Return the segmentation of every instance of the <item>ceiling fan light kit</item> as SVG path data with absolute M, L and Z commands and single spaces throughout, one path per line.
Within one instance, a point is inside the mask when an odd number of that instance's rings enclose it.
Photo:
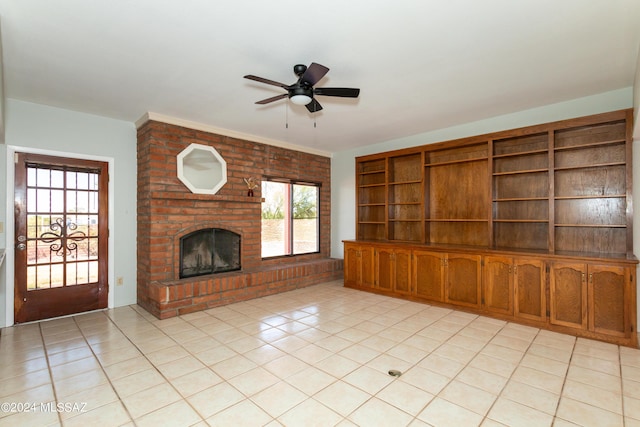
M 312 98 L 306 95 L 292 95 L 290 99 L 294 104 L 299 105 L 305 105 L 309 104 L 312 100 Z
M 327 74 L 329 68 L 316 63 L 311 63 L 309 67 L 299 64 L 293 66 L 294 72 L 298 77 L 298 81 L 293 84 L 289 85 L 252 75 L 245 75 L 244 78 L 271 85 L 278 86 L 286 90 L 286 94 L 279 95 L 258 101 L 255 103 L 262 105 L 270 103 L 288 97 L 295 105 L 305 105 L 309 112 L 313 113 L 322 110 L 322 106 L 314 97 L 314 95 L 354 98 L 359 96 L 360 89 L 354 88 L 320 88 L 314 89 L 313 86 Z

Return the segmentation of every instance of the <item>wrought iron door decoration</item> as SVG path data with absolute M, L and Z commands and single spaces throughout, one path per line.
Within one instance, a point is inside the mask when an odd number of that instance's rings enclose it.
M 78 244 L 75 242 L 80 242 L 87 239 L 86 233 L 82 231 L 72 231 L 77 229 L 77 224 L 67 220 L 66 224 L 64 218 L 56 218 L 55 222 L 51 223 L 49 227 L 51 231 L 44 232 L 40 237 L 41 240 L 46 243 L 50 243 L 50 251 L 59 256 L 73 255 L 75 251 L 77 255 Z

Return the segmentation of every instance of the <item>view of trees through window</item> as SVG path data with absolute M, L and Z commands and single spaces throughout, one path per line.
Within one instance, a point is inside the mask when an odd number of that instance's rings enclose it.
M 319 252 L 318 202 L 319 198 L 319 187 L 315 185 L 286 183 L 264 180 L 262 184 L 262 196 L 265 200 L 262 206 L 262 257 L 268 257 Z

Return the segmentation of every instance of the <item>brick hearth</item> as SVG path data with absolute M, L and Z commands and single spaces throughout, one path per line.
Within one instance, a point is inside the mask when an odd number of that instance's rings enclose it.
M 302 287 L 342 277 L 342 260 L 329 258 L 330 240 L 330 158 L 224 136 L 149 120 L 138 129 L 138 173 L 137 292 L 138 304 L 159 318 L 165 318 Z M 248 197 L 243 178 L 254 177 L 261 181 L 263 176 L 282 177 L 321 183 L 320 194 L 320 253 L 301 256 L 262 260 L 261 255 L 261 197 L 259 187 L 253 197 Z M 241 260 L 242 270 L 179 280 L 179 238 L 200 228 L 224 228 L 239 234 L 241 238 Z M 216 195 L 199 195 L 191 193 L 177 178 L 176 156 L 191 143 L 213 146 L 227 163 L 227 183 Z

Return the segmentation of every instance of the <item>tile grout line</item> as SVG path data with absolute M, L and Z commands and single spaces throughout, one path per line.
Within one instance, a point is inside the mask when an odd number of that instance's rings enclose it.
M 206 422 L 204 417 L 196 410 L 188 400 L 179 390 L 177 390 L 169 378 L 167 378 L 147 356 L 147 355 L 136 343 L 132 341 L 128 334 L 124 331 L 121 328 L 114 319 L 107 315 L 109 319 L 114 325 L 141 354 L 145 359 L 164 380 L 180 397 L 199 417 L 201 422 Z M 138 316 L 142 317 L 147 323 L 151 325 L 182 348 L 182 345 L 176 341 L 170 336 L 163 331 L 151 321 L 142 316 L 135 310 L 131 309 Z M 134 424 L 137 424 L 135 420 L 131 415 L 122 398 L 120 398 L 120 401 L 125 408 L 130 418 Z M 139 416 L 141 418 L 163 408 L 159 408 Z M 152 386 L 140 391 L 147 390 L 156 386 Z M 111 384 L 111 379 L 107 376 Z M 117 390 L 112 386 L 117 394 Z M 191 352 L 187 351 L 190 355 Z
M 526 350 L 522 352 L 522 357 L 517 361 L 516 367 L 508 378 L 505 384 L 500 393 L 496 398 L 491 406 L 487 412 L 487 416 L 485 418 L 493 421 L 500 422 L 488 417 L 488 415 L 495 404 L 500 397 L 504 397 L 506 399 L 510 401 L 530 408 L 539 412 L 544 413 L 536 408 L 513 400 L 503 395 L 506 387 L 509 383 L 513 377 L 519 366 L 520 367 L 523 360 L 534 343 L 536 339 L 540 334 L 542 330 L 536 327 L 537 332 L 528 345 Z M 550 416 L 552 416 L 552 425 L 556 418 L 554 410 L 554 414 Z M 560 400 L 561 394 L 559 394 L 558 397 L 558 405 Z M 536 389 L 538 388 L 534 386 L 530 386 Z M 532 368 L 532 369 L 536 370 L 538 369 Z M 575 339 L 574 344 L 575 346 Z
M 42 341 L 43 350 L 51 383 L 52 392 L 53 392 L 54 401 L 57 405 L 58 401 L 58 398 L 55 383 L 53 376 L 50 362 L 46 344 L 42 328 L 43 323 L 39 321 L 38 328 L 40 333 L 40 337 Z M 61 413 L 56 410 L 58 420 L 61 426 L 63 425 Z
M 127 415 L 131 421 L 135 424 L 135 420 L 131 415 L 128 409 L 124 403 L 122 398 L 114 386 L 112 381 L 94 350 L 93 346 L 89 342 L 86 337 L 85 333 L 80 326 L 77 321 L 76 316 L 73 316 L 74 323 L 75 323 L 83 338 L 87 344 L 94 358 L 100 367 L 100 369 L 105 376 L 111 388 L 115 394 L 118 399 L 118 401 L 125 410 Z M 106 313 L 104 310 L 102 313 L 105 317 L 111 321 L 110 317 Z M 110 403 L 107 403 L 99 407 L 107 406 Z
M 562 382 L 562 386 L 559 393 L 558 401 L 555 408 L 554 415 L 554 420 L 559 419 L 565 420 L 562 418 L 558 418 L 558 412 L 563 395 L 571 365 L 571 361 L 573 360 L 575 349 L 578 342 L 577 338 L 573 340 L 573 345 L 571 349 L 571 354 L 569 359 L 567 362 L 567 368 Z M 565 421 L 571 422 L 572 421 L 566 420 Z
M 482 417 L 482 423 L 488 419 L 494 421 L 496 421 L 488 417 L 488 415 L 498 399 L 501 395 L 513 374 L 517 368 L 517 367 L 524 357 L 527 351 L 524 351 L 517 364 L 515 369 L 507 379 L 504 386 L 502 387 L 499 394 L 495 398 L 492 403 L 489 407 L 486 412 Z M 494 338 L 511 323 L 506 321 L 505 322 L 498 331 L 495 332 L 492 337 L 491 340 L 487 341 L 481 349 L 477 351 L 473 358 L 465 364 L 465 368 L 470 366 L 470 364 L 482 351 L 484 349 L 489 345 Z M 463 367 L 447 384 L 436 396 L 449 402 L 457 406 L 461 406 L 457 403 L 453 402 L 445 398 L 440 396 L 442 392 L 451 382 L 455 380 L 464 369 Z M 460 330 L 456 333 L 447 340 L 448 341 L 455 336 L 459 334 Z M 479 388 L 463 382 L 471 387 L 480 389 Z M 526 348 L 528 349 L 533 341 L 533 339 Z M 475 320 L 483 316 L 478 315 Z M 504 347 L 498 344 L 493 344 L 500 347 Z M 465 325 L 468 326 L 469 324 Z M 539 334 L 539 329 L 538 332 Z M 536 335 L 537 337 L 537 332 Z M 451 344 L 454 345 L 456 344 Z M 487 356 L 490 357 L 492 356 Z M 489 371 L 484 371 L 487 372 Z M 482 390 L 485 391 L 487 390 Z

